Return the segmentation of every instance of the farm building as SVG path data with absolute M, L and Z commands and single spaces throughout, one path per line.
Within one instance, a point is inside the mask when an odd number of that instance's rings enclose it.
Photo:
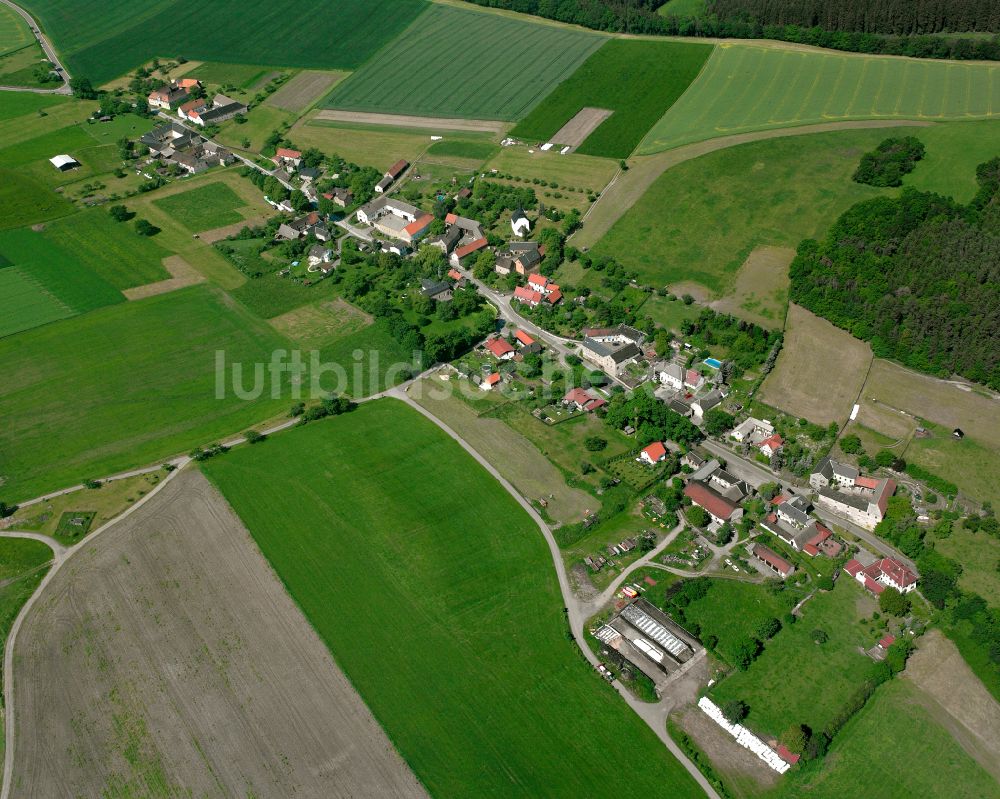
M 207 125 L 217 124 L 247 112 L 248 107 L 222 94 L 217 94 L 211 103 L 204 99 L 191 100 L 181 105 L 178 109 L 178 116 L 183 120 L 203 127 Z
M 374 188 L 375 192 L 380 193 L 384 193 L 402 174 L 409 166 L 409 162 L 403 159 L 401 159 L 396 162 L 384 173 L 383 177 Z
M 501 378 L 500 373 L 494 372 L 482 380 L 479 387 L 485 390 L 491 390 L 501 383 Z
M 510 360 L 514 358 L 516 352 L 509 342 L 501 337 L 497 336 L 488 340 L 485 345 L 486 349 L 495 357 L 500 360 Z
M 150 93 L 147 98 L 148 105 L 152 108 L 157 108 L 163 110 L 169 110 L 186 101 L 190 95 L 190 90 L 201 85 L 199 81 L 191 78 L 185 78 L 162 86 Z
M 720 405 L 724 399 L 724 395 L 718 390 L 713 390 L 702 397 L 695 399 L 692 403 L 692 408 L 695 414 L 699 416 L 703 416 L 710 410 Z
M 704 509 L 715 523 L 722 524 L 728 522 L 735 522 L 742 518 L 743 510 L 738 503 L 724 496 L 708 484 L 691 479 L 685 486 L 684 494 L 691 499 L 692 503 Z
M 488 246 L 488 242 L 486 238 L 479 238 L 469 243 L 459 247 L 452 252 L 450 258 L 450 263 L 456 267 L 463 265 L 477 253 Z
M 753 444 L 757 444 L 761 442 L 774 434 L 774 429 L 772 424 L 767 420 L 759 420 L 750 416 L 730 432 L 730 436 L 738 443 L 748 440 Z
M 760 544 L 754 544 L 751 549 L 751 553 L 754 558 L 783 579 L 786 578 L 794 572 L 794 567 L 786 560 L 769 548 Z
M 592 395 L 587 391 L 581 388 L 574 388 L 565 394 L 562 400 L 563 405 L 570 406 L 579 411 L 591 412 L 605 405 L 606 401 Z
M 657 364 L 654 368 L 658 381 L 662 384 L 671 388 L 679 390 L 683 388 L 683 384 L 684 370 L 682 366 L 673 362 Z
M 545 247 L 535 242 L 515 242 L 511 241 L 508 245 L 506 250 L 498 255 L 495 265 L 495 271 L 501 275 L 508 275 L 514 272 L 521 275 L 527 275 L 537 269 L 540 264 L 545 253 Z
M 817 503 L 871 531 L 884 517 L 889 499 L 896 490 L 896 482 L 890 478 L 879 479 L 860 475 L 856 468 L 825 457 L 810 476 L 810 485 L 817 490 Z
M 60 154 L 49 159 L 55 168 L 61 172 L 64 172 L 79 168 L 81 165 L 75 158 L 67 154 Z
M 902 593 L 907 593 L 916 589 L 918 581 L 918 576 L 904 565 L 894 558 L 883 558 L 876 561 L 867 567 L 863 567 L 859 561 L 852 559 L 844 565 L 844 572 L 850 575 L 872 593 L 878 595 L 887 587 L 891 587 Z
M 288 169 L 295 169 L 300 165 L 301 161 L 302 153 L 299 151 L 279 146 L 271 160 L 281 167 Z

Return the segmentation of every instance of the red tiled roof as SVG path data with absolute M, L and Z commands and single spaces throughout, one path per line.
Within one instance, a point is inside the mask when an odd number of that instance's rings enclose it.
M 803 545 L 803 551 L 807 554 L 813 557 L 817 556 L 819 554 L 819 550 L 816 546 L 811 543 L 807 543 Z
M 522 330 L 517 330 L 515 333 L 515 338 L 523 344 L 529 346 L 536 342 L 533 338 Z
M 448 277 L 452 279 L 460 282 L 463 278 L 462 274 L 453 268 L 447 272 Z
M 884 649 L 888 649 L 895 641 L 895 637 L 887 633 L 883 638 L 879 640 L 878 645 Z
M 696 385 L 703 380 L 701 375 L 697 370 L 689 369 L 685 372 L 684 382 L 692 385 Z
M 875 564 L 883 574 L 884 574 L 893 582 L 904 587 L 917 582 L 917 576 L 900 562 L 892 558 L 884 558 Z
M 779 494 L 773 498 L 769 503 L 773 506 L 777 506 L 787 501 L 788 497 L 782 494 Z
M 495 372 L 487 377 L 484 381 L 487 385 L 493 386 L 500 382 L 501 377 L 499 373 Z
M 460 259 L 488 245 L 487 238 L 480 238 L 464 246 L 459 248 L 454 251 L 455 256 Z
M 865 587 L 871 592 L 876 595 L 880 594 L 885 590 L 885 586 L 869 577 L 865 575 L 864 583 Z
M 195 99 L 181 105 L 179 109 L 186 113 L 193 110 L 207 107 L 207 102 L 203 99 Z
M 584 409 L 587 411 L 593 411 L 607 404 L 606 400 L 599 398 L 593 398 L 585 405 Z
M 580 405 L 584 405 L 594 398 L 582 388 L 577 387 L 570 390 L 564 395 L 563 400 L 567 402 L 573 402 Z
M 538 285 L 544 288 L 548 285 L 549 281 L 547 277 L 537 273 L 534 273 L 528 276 L 528 283 Z
M 393 179 L 397 178 L 410 164 L 404 159 L 400 159 L 389 168 L 387 172 Z
M 429 226 L 433 222 L 434 218 L 431 214 L 425 214 L 404 227 L 404 231 L 410 235 L 414 235 L 420 232 Z
M 684 493 L 696 504 L 700 506 L 713 515 L 723 520 L 727 520 L 736 509 L 736 505 L 714 492 L 702 483 L 691 481 L 684 487 Z
M 196 79 L 192 78 L 183 78 L 176 81 L 176 82 L 179 87 L 185 89 L 191 88 L 200 85 L 200 81 Z
M 562 294 L 558 289 L 554 289 L 546 296 L 546 300 L 553 305 L 559 302 L 562 298 Z
M 275 155 L 276 158 L 281 158 L 296 159 L 301 158 L 302 153 L 299 151 L 286 148 L 277 148 Z
M 817 523 L 814 524 L 817 531 L 809 540 L 806 545 L 816 547 L 828 538 L 832 536 L 832 532 L 828 529 Z
M 877 498 L 877 504 L 883 516 L 886 513 L 888 500 L 895 492 L 897 487 L 895 482 L 892 478 L 887 478 L 881 492 Z
M 666 457 L 667 450 L 662 442 L 654 442 L 643 448 L 642 452 L 655 463 Z
M 792 566 L 789 562 L 767 547 L 760 544 L 755 544 L 752 551 L 753 555 L 767 564 L 786 577 L 792 570 Z
M 777 434 L 774 434 L 760 443 L 759 448 L 763 450 L 764 447 L 770 447 L 773 451 L 781 447 L 783 443 L 781 436 Z
M 456 214 L 452 213 L 447 213 L 444 221 L 448 224 L 454 224 L 458 218 Z
M 800 755 L 793 753 L 780 743 L 774 751 L 784 760 L 791 765 L 795 765 L 800 759 Z
M 543 295 L 537 291 L 533 291 L 525 287 L 518 286 L 515 289 L 513 294 L 514 298 L 527 303 L 536 305 L 542 301 Z
M 494 338 L 486 342 L 486 348 L 494 355 L 499 358 L 514 351 L 513 347 L 503 338 Z
M 844 565 L 843 570 L 852 577 L 855 577 L 863 568 L 861 563 L 853 558 Z
M 862 476 L 858 476 L 855 480 L 855 485 L 863 488 L 874 489 L 878 486 L 879 480 L 875 478 Z

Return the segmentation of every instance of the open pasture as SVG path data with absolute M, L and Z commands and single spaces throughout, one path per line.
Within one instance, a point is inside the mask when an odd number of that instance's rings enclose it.
M 189 0 L 109 0 L 101 3 L 100 13 L 81 14 L 78 0 L 37 0 L 30 6 L 65 57 L 71 73 L 89 76 L 96 86 L 118 76 L 155 57 L 176 57 L 229 63 L 328 69 L 357 67 L 404 29 L 426 6 L 425 0 L 339 0 L 334 4 L 321 0 L 287 0 L 278 4 L 269 0 L 214 0 L 210 4 Z
M 75 315 L 74 311 L 57 299 L 32 277 L 31 273 L 22 267 L 12 266 L 0 270 L 0 338 L 19 332 L 43 325 L 49 322 Z
M 606 40 L 604 36 L 450 6 L 435 5 L 416 20 L 405 33 L 333 90 L 323 105 L 330 108 L 403 114 L 482 119 L 514 120 L 523 116 Z
M 566 624 L 550 554 L 537 527 L 500 485 L 457 444 L 425 418 L 396 400 L 379 400 L 346 415 L 290 431 L 258 448 L 245 448 L 206 464 L 204 469 L 242 519 L 286 587 L 422 783 L 433 796 L 590 796 L 598 784 L 602 795 L 667 793 L 676 798 L 699 795 L 699 789 L 643 722 L 593 672 L 566 637 Z M 608 769 L 605 757 L 609 744 L 627 739 L 630 756 L 629 769 Z
M 301 114 L 328 93 L 334 85 L 344 78 L 346 73 L 325 71 L 305 70 L 296 75 L 284 84 L 265 100 L 266 104 L 288 111 Z
M 33 224 L 73 213 L 74 207 L 70 202 L 36 179 L 12 170 L 0 167 L 0 230 Z
M 787 307 L 789 280 L 788 268 L 795 255 L 794 249 L 784 247 L 762 246 L 754 249 L 737 272 L 732 290 L 721 299 L 711 304 L 716 311 L 728 313 L 770 329 L 782 328 Z
M 244 400 L 235 396 L 229 379 L 224 398 L 216 399 L 216 351 L 225 351 L 228 363 L 243 362 L 247 390 L 253 387 L 251 364 L 269 360 L 274 349 L 287 348 L 289 342 L 217 290 L 201 285 L 135 302 L 120 304 L 0 340 L 0 370 L 6 377 L 0 384 L 0 451 L 4 452 L 1 497 L 12 502 L 67 485 L 170 456 L 250 426 L 289 406 L 288 398 L 272 399 L 268 390 L 258 399 Z
M 67 97 L 56 95 L 46 95 L 22 92 L 0 92 L 0 120 L 5 120 L 36 113 L 54 106 L 66 104 L 71 105 L 75 104 Z
M 327 153 L 336 154 L 355 163 L 369 165 L 385 170 L 401 157 L 414 164 L 431 144 L 430 131 L 402 130 L 379 126 L 328 121 L 322 119 L 322 111 L 318 115 L 310 114 L 294 125 L 288 135 L 296 145 L 303 148 L 316 147 Z
M 817 593 L 803 605 L 800 618 L 780 631 L 777 636 L 766 643 L 764 650 L 747 671 L 737 671 L 721 681 L 710 692 L 711 698 L 721 706 L 732 700 L 742 700 L 750 707 L 745 724 L 764 738 L 777 737 L 793 724 L 808 724 L 812 730 L 823 730 L 873 668 L 872 662 L 862 651 L 875 643 L 861 621 L 878 608 L 876 604 L 855 581 L 840 580 L 833 591 Z M 821 628 L 829 637 L 823 645 L 816 645 L 812 632 Z
M 1000 115 L 1000 65 L 847 54 L 809 49 L 726 43 L 718 46 L 690 90 L 653 126 L 639 147 L 639 153 L 649 154 L 705 139 L 737 133 L 845 120 L 892 119 L 938 120 L 980 118 Z
M 30 45 L 35 41 L 34 37 L 22 17 L 13 9 L 3 4 L 0 8 L 0 56 L 2 56 Z
M 42 234 L 45 239 L 73 254 L 75 258 L 96 274 L 118 289 L 129 289 L 171 277 L 161 262 L 171 254 L 158 244 L 156 240 L 136 234 L 133 224 L 115 222 L 104 208 L 91 208 L 48 224 Z
M 425 793 L 266 562 L 239 520 L 201 474 L 193 470 L 177 476 L 134 514 L 102 533 L 100 546 L 89 547 L 66 564 L 45 589 L 45 599 L 31 610 L 18 637 L 15 666 L 17 727 L 14 756 L 14 797 L 88 796 L 147 797 L 381 796 L 420 799 Z
M 206 61 L 199 64 L 193 69 L 184 72 L 184 77 L 196 78 L 207 84 L 222 86 L 233 86 L 238 89 L 245 90 L 256 84 L 267 75 L 269 70 L 257 64 L 246 64 Z
M 886 193 L 850 180 L 862 154 L 889 135 L 886 131 L 861 129 L 776 138 L 730 147 L 683 161 L 664 171 L 592 249 L 597 254 L 610 256 L 639 273 L 640 280 L 658 286 L 683 281 L 696 281 L 718 297 L 730 292 L 749 253 L 759 246 L 796 247 L 803 238 L 820 236 L 839 215 L 856 202 Z M 640 162 L 623 174 L 612 190 L 645 168 Z M 582 232 L 586 239 L 587 221 Z
M 872 354 L 869 345 L 799 306 L 790 303 L 788 310 L 784 342 L 774 369 L 766 378 L 759 393 L 759 398 L 764 402 L 788 413 L 822 425 L 835 421 L 842 425 L 846 422 L 858 397 L 872 361 Z
M 557 87 L 514 128 L 512 135 L 531 140 L 554 141 L 558 144 L 577 144 L 559 139 L 556 133 L 584 107 L 594 107 L 613 111 L 610 117 L 599 124 L 577 149 L 580 153 L 619 158 L 628 157 L 644 135 L 684 92 L 699 73 L 712 51 L 709 44 L 623 40 L 610 40 L 594 53 L 566 80 Z
M 176 193 L 164 198 L 153 200 L 154 204 L 192 232 L 199 232 L 240 222 L 244 217 L 234 209 L 243 207 L 243 202 L 228 184 L 221 182 L 211 182 L 187 191 Z

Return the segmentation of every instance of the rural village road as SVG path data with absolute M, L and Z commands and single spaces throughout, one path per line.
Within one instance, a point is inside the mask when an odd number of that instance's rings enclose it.
M 457 433 L 410 397 L 405 388 L 400 387 L 384 393 L 401 400 L 435 424 L 468 452 L 484 469 L 494 477 L 522 507 L 537 525 L 542 533 L 549 548 L 573 636 L 582 653 L 595 669 L 600 662 L 583 641 L 587 605 L 582 605 L 572 591 L 559 547 L 548 526 L 530 503 L 481 455 Z M 666 732 L 666 718 L 672 704 L 669 700 L 654 704 L 639 702 L 617 679 L 613 684 L 621 697 L 647 724 L 673 755 L 678 759 L 711 799 L 721 799 L 704 776 Z
M 71 94 L 69 83 L 70 76 L 59 59 L 54 48 L 49 40 L 41 31 L 33 17 L 24 9 L 9 0 L 0 0 L 1 3 L 11 8 L 24 19 L 42 48 L 45 55 L 54 66 L 63 82 L 62 86 L 52 89 L 0 86 L 0 90 L 7 91 L 18 91 L 42 94 L 59 94 L 66 95 Z

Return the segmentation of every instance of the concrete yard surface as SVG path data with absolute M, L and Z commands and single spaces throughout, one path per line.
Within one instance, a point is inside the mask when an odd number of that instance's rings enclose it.
M 182 472 L 154 498 L 71 557 L 51 581 L 25 619 L 17 640 L 14 664 L 15 743 L 12 797 L 128 796 L 265 797 L 425 797 L 423 789 L 273 573 L 238 518 L 199 471 Z

